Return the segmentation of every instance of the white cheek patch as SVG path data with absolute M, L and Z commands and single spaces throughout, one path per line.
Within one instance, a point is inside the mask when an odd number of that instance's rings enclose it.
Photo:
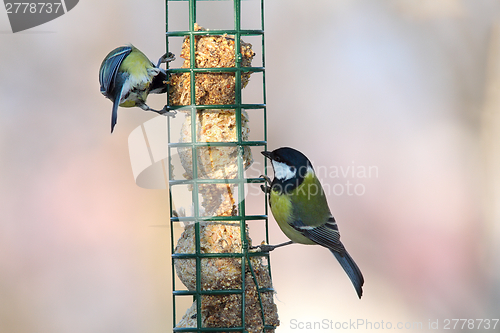
M 273 167 L 275 175 L 275 177 L 279 179 L 280 180 L 288 180 L 296 176 L 296 169 L 292 170 L 287 164 L 279 162 L 272 160 Z

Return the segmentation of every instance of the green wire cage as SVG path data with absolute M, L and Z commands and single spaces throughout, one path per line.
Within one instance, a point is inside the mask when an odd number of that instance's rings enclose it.
M 166 0 L 166 39 L 167 51 L 184 60 L 181 67 L 171 63 L 167 69 L 170 85 L 167 104 L 169 110 L 178 112 L 174 119 L 168 119 L 168 145 L 171 241 L 172 246 L 173 332 L 273 332 L 279 323 L 274 303 L 269 254 L 252 251 L 249 228 L 258 223 L 263 231 L 262 237 L 268 242 L 267 198 L 262 192 L 254 192 L 264 182 L 259 176 L 265 173 L 265 159 L 257 161 L 267 144 L 266 119 L 264 28 L 264 0 L 255 0 L 259 7 L 258 24 L 257 29 L 242 29 L 242 0 L 231 0 L 234 26 L 230 29 L 211 30 L 208 26 L 202 29 L 200 2 L 195 0 L 173 1 Z M 260 101 L 249 104 L 242 92 L 251 80 L 253 87 L 260 91 Z M 188 29 L 170 30 L 169 17 L 187 17 Z M 261 203 L 250 210 L 247 204 L 250 188 Z M 249 129 L 262 133 L 259 139 L 252 139 Z M 261 50 L 255 52 L 248 39 L 259 41 L 253 44 Z M 251 66 L 255 56 L 260 62 L 259 66 Z M 191 307 L 184 305 L 186 298 L 190 298 Z M 182 41 L 182 47 L 175 46 L 173 41 Z

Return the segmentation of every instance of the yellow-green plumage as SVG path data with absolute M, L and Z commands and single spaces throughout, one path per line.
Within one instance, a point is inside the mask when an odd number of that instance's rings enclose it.
M 330 216 L 330 212 L 328 206 L 325 194 L 319 181 L 312 171 L 306 174 L 303 183 L 288 194 L 273 190 L 270 192 L 270 204 L 272 213 L 284 234 L 293 241 L 299 243 L 313 245 L 318 244 L 299 233 L 291 226 L 294 220 L 301 219 L 305 225 L 312 226 L 318 226 L 324 224 Z
M 316 177 L 311 163 L 304 154 L 292 148 L 282 147 L 271 152 L 267 151 L 261 153 L 271 160 L 275 177 L 271 184 L 271 190 L 263 189 L 269 196 L 271 210 L 280 228 L 292 242 L 311 245 L 318 245 L 328 248 L 340 264 L 350 279 L 360 299 L 363 291 L 364 278 L 359 268 L 347 251 L 340 240 L 340 235 L 337 224 L 329 209 L 325 194 L 318 178 Z M 268 246 L 272 249 L 291 243 L 287 242 L 273 246 Z
M 127 72 L 134 76 L 143 76 L 147 75 L 147 70 L 155 67 L 142 51 L 131 45 L 132 50 L 130 54 L 126 57 L 120 66 L 120 71 Z
M 128 73 L 130 82 L 127 83 L 131 86 L 129 87 L 134 87 L 135 91 L 138 91 L 137 97 L 124 100 L 119 106 L 124 107 L 135 107 L 137 101 L 146 102 L 148 95 L 148 89 L 154 76 L 158 74 L 158 70 L 144 54 L 138 49 L 132 46 L 132 52 L 124 59 L 119 68 L 120 72 Z
M 117 112 L 118 106 L 125 107 L 138 107 L 146 111 L 152 111 L 159 114 L 173 116 L 176 112 L 168 112 L 165 107 L 161 110 L 156 110 L 149 107 L 146 103 L 146 99 L 150 93 L 161 94 L 168 91 L 167 73 L 159 67 L 161 63 L 165 63 L 174 60 L 175 56 L 171 53 L 167 53 L 160 58 L 157 65 L 153 64 L 142 52 L 132 45 L 127 45 L 112 50 L 105 58 L 101 64 L 99 72 L 100 90 L 103 95 L 113 101 L 111 121 L 111 133 L 117 121 Z

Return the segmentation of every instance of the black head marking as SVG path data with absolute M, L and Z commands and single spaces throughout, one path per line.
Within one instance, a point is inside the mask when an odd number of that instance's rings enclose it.
M 282 179 L 274 178 L 272 184 L 272 189 L 281 193 L 289 193 L 292 191 L 302 183 L 309 168 L 312 169 L 312 165 L 306 156 L 299 151 L 295 149 L 287 147 L 282 147 L 270 152 L 266 151 L 262 152 L 263 155 L 273 161 L 286 164 L 293 171 L 295 171 L 295 176 L 289 179 Z

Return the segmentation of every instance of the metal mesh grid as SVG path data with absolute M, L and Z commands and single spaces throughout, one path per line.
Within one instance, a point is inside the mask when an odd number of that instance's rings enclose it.
M 197 328 L 174 328 L 173 332 L 207 332 L 222 331 L 218 327 L 202 328 L 201 303 L 201 295 L 218 295 L 241 294 L 241 320 L 242 326 L 222 329 L 228 332 L 245 332 L 245 271 L 249 269 L 258 288 L 260 305 L 262 310 L 262 302 L 260 298 L 260 292 L 272 292 L 273 288 L 259 288 L 250 260 L 251 256 L 265 256 L 268 263 L 269 275 L 271 277 L 269 255 L 259 252 L 249 252 L 245 225 L 247 221 L 262 221 L 265 225 L 265 236 L 268 243 L 268 222 L 267 197 L 265 201 L 264 214 L 258 215 L 247 215 L 245 204 L 245 184 L 254 183 L 263 183 L 262 178 L 245 178 L 243 162 L 244 147 L 253 146 L 267 148 L 267 134 L 265 80 L 264 14 L 264 2 L 260 0 L 260 30 L 241 30 L 241 0 L 232 0 L 234 4 L 234 30 L 224 30 L 194 31 L 197 20 L 197 0 L 188 0 L 189 20 L 189 30 L 183 31 L 169 31 L 169 2 L 182 0 L 166 0 L 166 38 L 167 52 L 177 50 L 169 50 L 169 42 L 171 37 L 188 37 L 190 44 L 190 68 L 167 68 L 168 74 L 179 73 L 190 73 L 190 105 L 174 106 L 168 100 L 167 104 L 169 110 L 189 110 L 191 118 L 191 142 L 172 142 L 170 132 L 172 120 L 168 119 L 168 143 L 169 163 L 171 163 L 172 149 L 185 148 L 191 149 L 193 179 L 176 180 L 169 176 L 172 266 L 173 308 L 174 327 L 178 320 L 176 316 L 176 297 L 192 295 L 196 304 Z M 239 221 L 242 249 L 241 253 L 202 253 L 200 247 L 200 221 Z M 227 68 L 196 68 L 195 53 L 195 36 L 220 35 L 226 34 L 234 36 L 235 48 L 235 67 Z M 207 109 L 228 109 L 235 110 L 237 140 L 233 142 L 197 142 L 196 129 L 196 116 L 198 111 Z M 202 179 L 198 178 L 197 150 L 202 147 L 236 147 L 238 152 L 237 157 L 238 173 L 235 179 Z M 241 289 L 211 290 L 202 290 L 201 283 L 201 258 L 227 258 L 241 258 Z M 201 73 L 229 73 L 235 73 L 235 103 L 223 105 L 196 105 L 195 75 Z M 201 216 L 199 209 L 199 186 L 204 184 L 236 184 L 238 192 L 237 216 Z M 263 110 L 264 141 L 245 141 L 242 137 L 242 110 L 258 110 Z M 174 263 L 176 259 L 196 259 L 196 290 L 177 290 L 175 283 L 175 270 Z M 262 73 L 262 93 L 263 103 L 253 104 L 242 104 L 241 72 Z M 175 253 L 174 224 L 188 221 L 194 222 L 195 234 L 195 253 L 188 254 Z M 242 67 L 241 62 L 242 57 L 240 43 L 242 36 L 260 36 L 262 43 L 261 62 L 263 67 Z M 172 188 L 179 185 L 192 185 L 192 201 L 194 209 L 193 216 L 187 217 L 179 217 L 173 216 L 173 205 Z M 274 326 L 266 325 L 263 309 L 262 311 L 264 330 L 274 330 Z M 266 170 L 265 164 L 262 173 Z

